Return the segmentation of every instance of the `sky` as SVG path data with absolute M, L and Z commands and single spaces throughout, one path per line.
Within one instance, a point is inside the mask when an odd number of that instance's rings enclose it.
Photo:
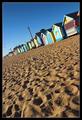
M 15 47 L 18 45 L 20 45 L 26 43 L 28 41 L 30 41 L 31 37 L 29 32 L 28 30 L 28 26 L 30 27 L 33 37 L 35 36 L 35 33 L 40 31 L 40 29 L 46 29 L 51 28 L 54 23 L 62 22 L 63 20 L 64 15 L 70 13 L 80 10 L 80 3 L 78 2 L 45 2 L 41 3 L 43 2 L 3 2 L 2 7 L 2 36 L 3 56 L 4 56 L 10 52 Z

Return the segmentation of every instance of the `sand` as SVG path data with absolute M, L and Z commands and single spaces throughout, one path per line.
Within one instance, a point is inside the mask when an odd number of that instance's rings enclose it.
M 3 59 L 3 73 L 2 78 L 3 76 L 2 85 L 2 101 L 3 99 L 2 106 L 2 113 L 3 117 L 8 118 L 29 117 L 33 118 L 34 117 L 38 118 L 39 117 L 68 117 L 66 118 L 73 117 L 79 117 L 80 115 L 80 37 L 79 35 L 75 35 L 66 39 L 50 45 L 40 47 L 29 51 L 29 52 L 21 54 L 21 55 L 9 57 Z

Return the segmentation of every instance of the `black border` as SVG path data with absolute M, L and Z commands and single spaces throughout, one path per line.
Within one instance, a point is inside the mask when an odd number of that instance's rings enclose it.
M 0 43 L 1 47 L 0 45 L 1 50 L 0 54 L 1 52 L 0 56 L 1 54 L 1 61 L 2 59 L 3 61 L 2 54 L 3 50 L 2 49 L 3 44 L 2 31 L 3 33 L 2 28 L 2 6 L 3 2 L 49 2 L 49 1 L 44 0 L 42 1 L 37 1 L 39 0 L 35 1 L 30 0 L 26 1 L 22 1 L 12 0 L 13 1 L 9 0 L 11 1 L 7 0 L 3 0 L 0 5 L 1 13 L 1 18 L 0 16 L 1 20 L 0 25 L 1 23 L 0 27 L 1 25 L 1 38 Z M 80 2 L 80 0 L 55 0 L 53 1 L 54 0 L 50 1 L 51 2 Z M 1 103 L 0 112 L 1 115 L 0 118 L 2 118 L 2 81 L 1 81 L 0 85 L 1 85 L 0 90 L 1 88 L 0 92 L 1 96 L 0 94 L 1 99 L 0 102 Z M 2 60 L 1 62 L 1 68 L 0 66 L 1 70 L 0 68 L 1 72 L 0 71 L 1 74 L 1 79 L 2 80 Z M 71 119 L 69 120 L 74 119 L 74 120 L 77 119 L 81 119 L 79 118 L 61 118 L 64 119 Z M 80 110 L 80 118 L 81 116 L 81 108 Z M 24 118 L 25 119 L 33 119 L 31 118 Z M 45 118 L 38 118 L 41 119 L 47 119 Z M 80 76 L 81 74 L 81 68 L 80 70 Z M 47 118 L 50 119 L 55 119 L 53 118 Z M 59 120 L 59 118 L 54 118 L 57 119 Z M 81 37 L 80 35 L 80 39 L 81 41 Z M 81 51 L 81 47 L 80 45 L 80 49 Z M 18 118 L 21 119 L 23 119 L 23 118 Z M 81 55 L 80 58 L 81 60 Z M 17 119 L 19 119 L 17 118 L 15 118 Z M 81 7 L 81 6 L 80 5 L 80 7 Z M 81 11 L 81 10 L 80 9 L 80 11 Z M 81 22 L 80 21 L 80 23 L 81 23 Z M 80 26 L 80 28 L 81 28 L 81 27 Z M 81 63 L 80 64 L 81 66 Z M 80 86 L 80 88 L 81 88 L 81 87 Z M 81 96 L 81 93 L 80 94 Z M 81 98 L 81 97 L 80 96 L 80 98 Z M 81 100 L 80 99 L 80 101 L 81 101 Z M 80 103 L 81 105 L 81 102 Z
M 1 65 L 0 69 L 1 77 L 0 86 L 1 84 L 0 91 L 0 106 L 1 104 L 0 111 L 0 118 L 2 116 L 1 112 L 2 114 L 2 5 L 0 3 L 0 9 L 1 13 L 0 17 L 1 19 L 0 23 L 1 31 L 0 29 L 1 33 L 1 34 L 0 38 L 1 36 L 0 44 L 0 49 L 1 47 L 0 51 L 1 59 L 0 60 L 1 64 L 0 67 Z

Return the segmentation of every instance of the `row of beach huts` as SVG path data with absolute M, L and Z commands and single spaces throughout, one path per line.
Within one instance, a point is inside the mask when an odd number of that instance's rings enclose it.
M 35 34 L 34 38 L 24 44 L 17 46 L 14 48 L 13 47 L 13 51 L 9 52 L 7 56 L 17 55 L 22 53 L 25 52 L 26 52 L 34 48 L 35 48 L 45 45 L 51 44 L 58 41 L 63 40 L 68 37 L 73 35 L 81 33 L 80 32 L 80 13 L 81 12 L 77 11 L 69 14 L 64 15 L 63 20 L 63 22 L 57 23 L 52 25 L 52 27 L 48 29 L 41 29 L 40 32 L 35 33 Z

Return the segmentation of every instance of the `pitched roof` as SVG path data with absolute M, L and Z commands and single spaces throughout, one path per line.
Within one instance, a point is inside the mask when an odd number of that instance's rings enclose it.
M 10 55 L 12 53 L 13 55 L 13 51 L 9 52 Z
M 50 28 L 48 29 L 46 30 L 50 32 L 52 31 L 52 28 Z
M 12 49 L 15 50 L 19 47 L 17 46 Z
M 78 12 L 78 11 L 71 13 L 65 15 L 73 18 L 79 17 L 77 16 Z
M 30 43 L 31 40 L 30 40 L 26 42 L 27 44 Z
M 33 39 L 29 40 L 32 41 L 33 41 Z
M 27 42 L 27 43 L 31 43 L 31 40 Z
M 41 32 L 36 32 L 38 33 L 34 33 L 39 36 L 41 35 Z
M 46 30 L 45 29 L 41 29 L 40 32 L 44 34 L 46 34 Z
M 21 47 L 21 46 L 20 44 L 17 48 Z
M 21 47 L 23 44 L 19 45 L 12 49 L 16 50 L 16 49 Z
M 60 23 L 53 24 L 60 27 L 62 27 L 62 22 L 58 22 Z
M 24 45 L 22 44 L 17 47 L 22 47 Z

